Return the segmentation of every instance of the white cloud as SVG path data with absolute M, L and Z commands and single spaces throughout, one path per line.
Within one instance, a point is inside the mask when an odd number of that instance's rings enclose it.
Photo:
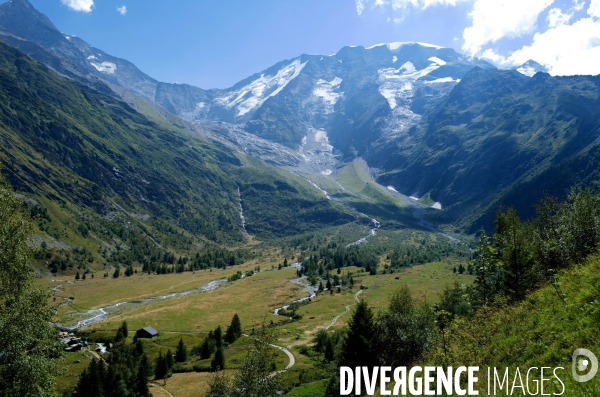
M 559 8 L 554 8 L 549 11 L 547 18 L 548 23 L 550 28 L 556 27 L 560 25 L 567 24 L 573 16 L 573 14 L 566 14 L 562 12 Z
M 357 15 L 361 15 L 370 3 L 370 9 L 378 9 L 391 15 L 392 16 L 387 18 L 387 23 L 392 22 L 396 24 L 401 24 L 412 10 L 423 10 L 429 7 L 442 5 L 449 6 L 455 6 L 459 3 L 472 1 L 474 0 L 356 0 Z
M 600 0 L 591 0 L 590 6 L 587 11 L 588 14 L 594 17 L 600 18 Z
M 481 52 L 483 46 L 489 43 L 493 43 L 505 37 L 514 38 L 534 31 L 538 17 L 544 10 L 552 4 L 554 0 L 475 0 L 473 9 L 469 14 L 472 21 L 472 25 L 464 30 L 463 35 L 464 43 L 462 47 L 465 51 L 471 55 L 475 55 Z
M 378 7 L 382 9 L 390 9 L 394 14 L 393 22 L 400 23 L 411 9 L 418 9 L 422 10 L 429 7 L 441 5 L 456 6 L 458 3 L 471 1 L 473 0 L 356 0 L 356 6 L 357 14 L 361 15 L 365 9 L 367 4 L 372 3 L 371 9 Z
M 364 10 L 364 5 L 362 1 L 363 0 L 356 0 L 356 6 L 357 14 L 360 16 Z
M 600 74 L 600 28 L 600 21 L 594 18 L 583 18 L 570 25 L 563 24 L 534 35 L 532 44 L 524 47 L 514 52 L 507 58 L 507 62 L 517 65 L 532 59 L 548 67 L 552 75 L 573 75 L 578 74 L 595 75 Z
M 585 4 L 585 0 L 573 0 L 574 7 L 573 5 L 574 12 L 575 11 L 580 11 L 584 8 Z
M 75 11 L 78 11 L 87 13 L 91 12 L 94 5 L 94 0 L 61 0 L 62 4 L 63 4 Z
M 127 13 L 127 9 L 126 6 L 120 6 L 122 7 L 117 7 L 117 11 L 122 15 L 125 15 Z

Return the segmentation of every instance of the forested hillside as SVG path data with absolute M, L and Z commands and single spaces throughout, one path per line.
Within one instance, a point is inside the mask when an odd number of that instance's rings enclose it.
M 354 219 L 315 192 L 302 179 L 279 174 L 257 160 L 247 167 L 230 151 L 216 147 L 199 136 L 165 120 L 153 121 L 115 98 L 67 80 L 17 50 L 0 42 L 0 148 L 5 174 L 18 191 L 28 195 L 32 213 L 38 214 L 40 233 L 36 241 L 52 248 L 75 250 L 73 255 L 89 263 L 104 264 L 112 254 L 115 264 L 157 260 L 165 253 L 193 253 L 207 244 L 240 244 L 246 239 L 240 217 L 240 198 L 247 201 L 247 231 L 257 236 L 285 235 L 317 228 L 321 225 L 345 223 Z M 266 220 L 281 218 L 283 225 Z

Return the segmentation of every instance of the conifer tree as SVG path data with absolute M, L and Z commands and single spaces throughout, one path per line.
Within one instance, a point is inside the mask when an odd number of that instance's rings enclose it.
M 237 313 L 235 313 L 232 319 L 231 326 L 233 329 L 234 334 L 236 338 L 237 339 L 241 337 L 242 335 L 242 328 L 241 321 Z
M 361 299 L 357 305 L 348 324 L 348 332 L 343 342 L 339 365 L 352 367 L 363 366 L 372 367 L 377 365 L 376 353 L 374 344 L 375 338 L 375 330 L 374 315 L 372 310 L 364 299 Z
M 151 372 L 150 363 L 146 355 L 142 353 L 138 367 L 135 386 L 135 392 L 138 397 L 150 397 L 150 392 L 148 386 L 148 378 Z
M 217 348 L 215 355 L 212 361 L 211 362 L 211 367 L 212 371 L 216 371 L 225 369 L 225 360 L 223 348 L 222 346 Z
M 214 333 L 214 337 L 215 343 L 217 348 L 222 347 L 223 341 L 222 335 L 222 331 L 220 325 L 215 329 Z
M 213 338 L 212 338 L 210 334 L 204 341 L 200 349 L 200 353 L 201 359 L 208 359 L 216 349 L 216 344 Z
M 187 348 L 184 343 L 181 337 L 180 340 L 178 344 L 175 356 L 175 361 L 178 362 L 185 362 L 187 359 Z
M 534 265 L 534 249 L 532 236 L 533 234 L 533 229 L 531 225 L 526 223 L 522 223 L 516 213 L 515 208 L 509 208 L 505 213 L 501 207 L 496 216 L 496 233 L 494 237 L 495 243 L 500 246 L 499 253 L 499 257 L 503 274 L 502 283 L 502 291 L 507 294 L 512 301 L 521 301 L 525 296 L 526 292 L 534 286 L 535 280 L 533 269 Z
M 172 369 L 174 365 L 174 360 L 173 355 L 170 349 L 168 349 L 165 359 L 166 364 L 167 372 L 170 372 Z
M 168 368 L 167 363 L 165 356 L 162 355 L 162 350 L 160 353 L 159 351 L 159 356 L 156 361 L 156 363 L 154 375 L 156 380 L 158 380 L 166 378 L 168 372 Z
M 475 272 L 476 278 L 474 282 L 473 289 L 474 294 L 473 298 L 482 306 L 487 306 L 491 303 L 493 295 L 495 291 L 498 262 L 498 251 L 493 245 L 483 229 L 480 235 L 480 241 L 475 250 L 476 257 L 472 262 Z

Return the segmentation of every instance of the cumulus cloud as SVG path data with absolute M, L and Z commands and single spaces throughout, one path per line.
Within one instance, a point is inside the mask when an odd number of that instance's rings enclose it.
M 600 0 L 575 0 L 558 3 L 553 7 L 555 0 L 356 0 L 357 14 L 362 15 L 369 10 L 378 10 L 388 13 L 388 22 L 400 23 L 413 11 L 421 10 L 436 6 L 454 6 L 463 1 L 471 2 L 472 7 L 468 15 L 470 22 L 463 30 L 462 41 L 462 49 L 466 54 L 488 60 L 501 67 L 512 67 L 521 65 L 531 59 L 547 67 L 552 75 L 570 75 L 581 74 L 596 75 L 600 73 Z
M 514 52 L 507 58 L 507 62 L 513 64 L 521 64 L 532 59 L 548 67 L 552 75 L 569 75 L 580 74 L 595 75 L 600 74 L 600 29 L 600 21 L 591 17 L 581 19 L 570 25 L 563 24 L 534 35 L 532 44 L 525 46 Z
M 531 59 L 547 67 L 552 75 L 574 75 L 578 74 L 591 75 L 596 75 L 600 74 L 600 27 L 600 0 L 591 0 L 587 13 L 590 17 L 584 17 L 570 24 L 569 23 L 576 11 L 583 9 L 580 2 L 574 0 L 574 6 L 568 13 L 564 13 L 560 10 L 554 8 L 549 11 L 547 17 L 548 29 L 534 33 L 531 43 L 503 56 L 490 47 L 478 53 L 479 56 L 501 66 L 507 67 L 520 65 Z
M 563 13 L 561 9 L 557 8 L 554 8 L 549 11 L 547 18 L 548 23 L 550 28 L 556 27 L 560 25 L 567 24 L 573 16 L 573 14 L 569 14 Z
M 469 14 L 473 24 L 464 30 L 463 35 L 464 43 L 462 48 L 471 55 L 479 54 L 487 43 L 493 43 L 503 38 L 515 38 L 534 31 L 538 17 L 542 12 L 552 4 L 554 0 L 502 0 L 475 0 L 473 9 Z
M 62 4 L 66 5 L 66 6 L 75 11 L 89 13 L 91 12 L 94 5 L 94 0 L 61 0 Z
M 590 16 L 600 18 L 600 0 L 591 0 L 590 6 L 587 11 L 587 12 Z
M 117 7 L 117 11 L 122 15 L 124 15 L 127 13 L 127 9 L 126 6 L 119 6 L 121 7 Z

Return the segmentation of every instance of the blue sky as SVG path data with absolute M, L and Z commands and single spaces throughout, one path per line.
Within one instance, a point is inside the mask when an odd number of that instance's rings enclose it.
M 204 88 L 225 88 L 284 59 L 292 58 L 304 53 L 332 54 L 346 45 L 371 45 L 383 42 L 406 41 L 422 41 L 453 48 L 464 53 L 485 58 L 500 66 L 516 65 L 531 58 L 549 67 L 553 74 L 599 74 L 599 66 L 582 64 L 600 64 L 600 0 L 264 0 L 256 1 L 227 0 L 215 1 L 179 0 L 173 2 L 150 0 L 30 0 L 35 7 L 48 16 L 62 32 L 80 37 L 89 43 L 113 55 L 129 60 L 149 75 L 161 81 L 192 84 Z

